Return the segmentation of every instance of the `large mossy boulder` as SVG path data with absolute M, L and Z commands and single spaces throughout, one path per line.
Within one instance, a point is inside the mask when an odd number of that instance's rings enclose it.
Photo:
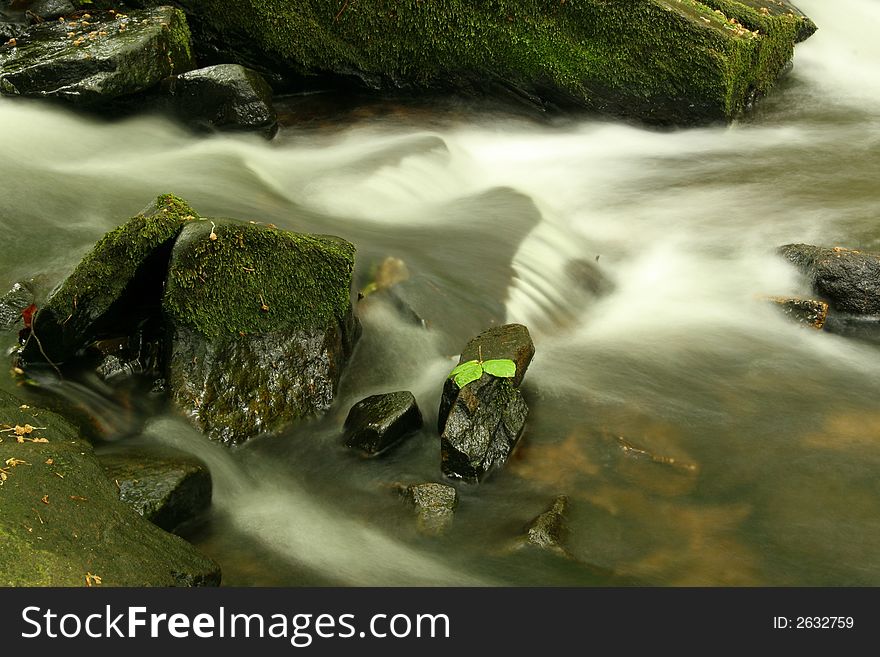
M 199 429 L 215 440 L 234 445 L 258 434 L 273 431 L 290 422 L 328 409 L 334 398 L 342 371 L 351 353 L 359 327 L 352 313 L 351 288 L 355 249 L 351 244 L 337 237 L 290 233 L 270 225 L 219 220 L 190 223 L 184 227 L 173 248 L 163 302 L 170 333 L 169 387 L 174 401 Z
M 785 0 L 583 0 L 572 2 L 537 0 L 501 0 L 491 3 L 415 1 L 339 2 L 328 0 L 180 0 L 205 48 L 234 53 L 236 59 L 307 76 L 335 75 L 356 78 L 370 88 L 509 95 L 540 106 L 580 107 L 661 124 L 684 124 L 733 119 L 758 95 L 767 92 L 792 60 L 794 44 L 812 34 L 816 25 Z
M 87 346 L 99 339 L 131 334 L 133 327 L 161 319 L 160 297 L 172 246 L 183 225 L 199 217 L 186 202 L 172 195 L 163 195 L 127 222 L 105 235 L 83 259 L 72 273 L 36 314 L 34 324 L 35 339 L 29 341 L 22 355 L 24 363 L 40 361 L 48 357 L 55 364 L 62 365 L 77 355 Z
M 0 46 L 0 94 L 62 99 L 84 105 L 96 105 L 149 89 L 168 76 L 194 69 L 190 32 L 184 14 L 177 8 L 161 6 L 151 9 L 131 12 L 127 15 L 114 12 L 103 12 L 62 21 L 47 21 L 36 24 L 12 41 Z
M 0 419 L 7 430 L 0 434 L 0 570 L 0 586 L 83 586 L 99 584 L 106 586 L 174 586 L 217 585 L 220 581 L 220 568 L 185 541 L 154 526 L 121 501 L 114 485 L 103 472 L 88 443 L 80 438 L 77 431 L 61 417 L 43 409 L 28 407 L 6 392 L 0 390 Z

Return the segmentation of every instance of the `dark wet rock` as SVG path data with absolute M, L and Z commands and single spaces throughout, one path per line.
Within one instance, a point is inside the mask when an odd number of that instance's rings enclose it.
M 169 98 L 172 109 L 185 120 L 196 126 L 232 130 L 256 130 L 271 135 L 276 127 L 277 119 L 272 103 L 272 89 L 258 72 L 236 64 L 222 64 L 186 72 L 163 81 L 162 90 Z
M 261 433 L 272 432 L 297 419 L 325 411 L 334 399 L 341 373 L 353 349 L 359 326 L 352 312 L 350 291 L 355 249 L 350 243 L 336 237 L 296 234 L 266 225 L 217 219 L 186 224 L 173 247 L 162 308 L 169 323 L 170 357 L 168 384 L 174 403 L 211 439 L 234 445 Z
M 455 488 L 448 485 L 430 482 L 402 487 L 401 494 L 416 508 L 418 528 L 423 533 L 434 536 L 442 534 L 448 530 L 452 523 L 454 516 L 454 512 L 458 502 L 458 496 Z
M 574 259 L 565 264 L 565 272 L 571 281 L 579 288 L 595 296 L 603 296 L 613 291 L 614 286 L 610 279 L 606 276 L 602 270 L 595 261 L 580 259 Z
M 53 20 L 74 13 L 75 8 L 69 0 L 38 0 L 30 6 L 29 11 L 38 18 L 44 20 Z
M 20 329 L 24 326 L 22 316 L 22 312 L 30 306 L 34 301 L 34 293 L 28 283 L 18 282 L 0 299 L 0 329 L 7 331 Z
M 275 69 L 293 71 L 304 77 L 327 76 L 375 90 L 405 89 L 501 98 L 545 110 L 564 108 L 586 109 L 664 124 L 731 120 L 748 108 L 756 96 L 767 93 L 792 60 L 795 43 L 815 32 L 816 26 L 785 0 L 631 0 L 625 3 L 602 0 L 538 4 L 507 0 L 491 3 L 410 3 L 405 11 L 389 11 L 385 4 L 329 5 L 278 0 L 244 0 L 231 12 L 226 3 L 197 0 L 180 0 L 209 43 L 239 60 L 256 59 Z
M 94 357 L 100 361 L 94 370 L 102 380 L 108 383 L 115 383 L 138 376 L 150 377 L 154 379 L 162 375 L 162 345 L 158 335 L 150 335 L 139 329 L 132 334 L 114 338 L 108 338 L 96 341 L 86 348 L 86 354 Z
M 818 330 L 824 327 L 828 314 L 828 304 L 819 300 L 790 297 L 769 297 L 768 301 L 776 305 L 786 315 L 799 324 Z
M 520 392 L 510 380 L 484 374 L 480 379 L 468 384 L 459 391 L 450 409 L 441 434 L 441 468 L 445 476 L 473 483 L 479 482 L 494 469 L 503 464 L 511 453 L 522 435 L 528 413 L 528 408 Z
M 797 267 L 806 277 L 810 283 L 814 292 L 828 301 L 832 311 L 857 315 L 880 315 L 880 254 L 847 249 L 838 247 L 828 248 L 803 244 L 790 244 L 780 248 L 779 253 Z
M 187 586 L 220 584 L 220 570 L 216 563 L 201 554 L 189 543 L 156 527 L 119 500 L 117 489 L 101 468 L 90 447 L 64 419 L 48 410 L 23 406 L 20 400 L 0 390 L 0 415 L 9 426 L 36 427 L 22 436 L 24 442 L 19 443 L 10 432 L 2 434 L 3 459 L 0 463 L 0 540 L 0 586 L 86 586 L 88 576 L 98 576 L 102 586 Z
M 118 489 L 120 499 L 129 505 L 143 517 L 163 529 L 172 531 L 183 523 L 193 520 L 207 511 L 211 504 L 212 484 L 210 472 L 205 464 L 184 454 L 172 454 L 143 449 L 132 449 L 99 455 L 98 459 L 108 476 Z
M 564 556 L 569 556 L 564 544 L 567 531 L 565 515 L 568 505 L 568 498 L 564 495 L 559 495 L 548 508 L 529 523 L 524 535 L 518 544 L 522 546 L 532 546 Z
M 108 337 L 114 338 L 132 333 L 134 327 L 160 319 L 162 287 L 173 242 L 183 225 L 196 219 L 197 215 L 184 201 L 170 195 L 160 197 L 127 222 L 103 237 L 35 316 L 35 332 L 40 341 L 31 340 L 21 356 L 24 363 L 44 361 L 43 354 L 56 364 L 63 364 L 79 353 L 88 345 Z
M 16 40 L 24 34 L 26 30 L 26 26 L 18 23 L 0 21 L 0 47 L 12 39 L 16 39 Z
M 0 46 L 0 91 L 4 94 L 60 99 L 84 105 L 96 105 L 152 88 L 166 77 L 194 68 L 189 30 L 183 12 L 170 6 L 152 9 L 132 12 L 127 15 L 101 12 L 87 20 L 46 21 L 33 26 L 12 45 Z
M 379 455 L 397 444 L 406 437 L 419 430 L 423 424 L 422 416 L 412 392 L 403 391 L 371 396 L 360 401 L 351 408 L 344 425 L 346 446 L 358 449 L 371 456 Z
M 508 324 L 491 328 L 483 332 L 468 342 L 459 359 L 459 365 L 472 360 L 511 359 L 516 365 L 516 375 L 512 380 L 513 386 L 518 387 L 521 383 L 535 352 L 535 348 L 527 327 L 519 324 Z M 438 431 L 443 432 L 449 411 L 459 392 L 457 385 L 451 379 L 447 379 L 442 393 L 438 419 Z
M 851 338 L 874 344 L 880 344 L 880 316 L 829 314 L 823 327 L 826 332 L 844 337 Z

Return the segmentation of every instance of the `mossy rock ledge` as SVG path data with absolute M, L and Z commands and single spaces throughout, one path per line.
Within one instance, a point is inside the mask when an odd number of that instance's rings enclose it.
M 94 106 L 150 89 L 168 76 L 191 70 L 195 67 L 190 32 L 183 12 L 169 5 L 124 14 L 96 11 L 94 16 L 78 14 L 63 20 L 50 20 L 33 25 L 17 38 L 0 45 L 0 94 L 60 99 L 81 105 Z
M 27 406 L 6 391 L 0 391 L 0 423 L 13 430 L 0 433 L 0 510 L 0 586 L 178 586 L 219 585 L 220 567 L 181 538 L 169 534 L 150 523 L 119 499 L 115 486 L 104 473 L 87 442 L 79 437 L 77 430 L 59 416 L 46 410 Z M 16 426 L 23 435 L 17 437 Z
M 306 76 L 355 79 L 367 87 L 384 91 L 400 89 L 514 97 L 541 107 L 583 108 L 658 124 L 688 124 L 733 120 L 759 95 L 767 93 L 792 60 L 795 43 L 811 35 L 817 26 L 785 0 L 573 0 L 496 0 L 492 2 L 397 0 L 340 3 L 335 0 L 179 0 L 193 27 L 198 46 L 209 52 L 218 50 L 245 64 Z
M 201 217 L 183 200 L 166 194 L 121 226 L 104 236 L 34 317 L 34 339 L 29 340 L 18 361 L 25 371 L 49 359 L 63 371 L 95 366 L 89 360 L 89 345 L 136 334 L 162 356 L 157 368 L 148 374 L 164 379 L 172 401 L 210 439 L 235 445 L 259 434 L 273 432 L 298 419 L 328 410 L 360 329 L 352 310 L 351 291 L 355 246 L 338 237 L 294 233 L 256 222 Z

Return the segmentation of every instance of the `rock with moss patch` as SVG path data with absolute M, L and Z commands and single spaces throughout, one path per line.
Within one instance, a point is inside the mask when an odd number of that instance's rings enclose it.
M 59 99 L 83 105 L 98 105 L 114 99 L 144 91 L 153 87 L 166 77 L 194 68 L 190 33 L 184 14 L 178 9 L 170 7 L 157 7 L 128 14 L 101 12 L 89 17 L 63 21 L 46 21 L 33 26 L 13 43 L 0 46 L 0 92 L 5 94 Z
M 359 81 L 368 88 L 386 90 L 396 88 L 508 97 L 542 108 L 584 108 L 664 124 L 731 120 L 747 108 L 756 96 L 767 92 L 792 60 L 794 44 L 812 34 L 816 25 L 785 0 L 589 0 L 547 3 L 518 0 L 478 3 L 456 0 L 404 3 L 316 2 L 312 0 L 245 0 L 231 4 L 223 0 L 181 0 L 204 44 L 231 53 L 236 61 L 258 61 L 265 66 L 310 77 L 330 74 Z
M 147 520 L 168 531 L 173 531 L 182 524 L 193 520 L 206 512 L 210 506 L 212 495 L 212 482 L 210 472 L 204 463 L 185 454 L 168 452 L 164 450 L 138 448 L 99 454 L 98 459 L 108 476 L 117 487 L 120 499 L 129 505 Z
M 184 227 L 173 248 L 163 302 L 170 333 L 169 387 L 175 404 L 210 438 L 228 444 L 238 444 L 258 434 L 275 431 L 291 421 L 325 411 L 333 401 L 342 370 L 352 351 L 359 327 L 352 312 L 351 287 L 355 248 L 349 243 L 336 237 L 296 234 L 265 225 L 224 220 L 192 223 Z
M 277 117 L 272 104 L 272 90 L 260 74 L 255 71 L 236 64 L 221 64 L 187 72 L 170 78 L 163 82 L 162 89 L 173 111 L 190 124 L 198 128 L 213 128 L 225 130 L 250 130 L 262 132 L 271 137 L 277 126 Z
M 84 586 L 98 584 L 105 586 L 187 586 L 220 584 L 220 568 L 182 539 L 167 533 L 147 521 L 119 499 L 116 488 L 104 473 L 90 447 L 64 419 L 44 409 L 22 406 L 21 401 L 0 390 L 0 418 L 12 427 L 20 427 L 21 443 L 16 438 L 16 432 L 3 433 L 0 445 L 0 542 L 0 586 Z
M 182 226 L 196 219 L 198 215 L 185 201 L 170 195 L 163 195 L 132 219 L 103 237 L 35 316 L 34 331 L 37 339 L 29 341 L 21 357 L 25 364 L 49 359 L 56 364 L 63 364 L 81 352 L 86 346 L 102 339 L 130 335 L 136 326 L 144 326 L 152 336 L 161 330 L 161 294 L 171 248 Z

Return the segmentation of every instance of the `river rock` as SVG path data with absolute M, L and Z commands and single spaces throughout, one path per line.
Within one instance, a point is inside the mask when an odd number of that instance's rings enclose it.
M 84 105 L 98 105 L 117 98 L 150 89 L 165 78 L 194 68 L 190 34 L 184 14 L 178 9 L 170 7 L 157 7 L 149 10 L 134 11 L 129 14 L 98 12 L 87 20 L 83 18 L 67 21 L 46 21 L 32 26 L 12 44 L 0 45 L 0 91 L 4 94 L 60 99 Z
M 768 301 L 776 305 L 786 315 L 794 321 L 800 324 L 820 331 L 825 325 L 828 314 L 828 304 L 823 301 L 793 297 L 769 297 Z
M 402 495 L 416 508 L 418 528 L 424 534 L 434 536 L 440 535 L 446 532 L 451 525 L 458 500 L 457 491 L 453 486 L 431 482 L 411 485 L 402 489 Z
M 277 126 L 277 117 L 272 104 L 272 89 L 258 72 L 236 64 L 221 64 L 180 74 L 163 81 L 162 89 L 170 100 L 173 110 L 185 120 L 196 126 L 229 130 L 256 130 L 271 135 Z
M 161 298 L 165 275 L 173 243 L 182 226 L 199 216 L 185 201 L 170 195 L 163 195 L 123 225 L 105 235 L 35 315 L 34 330 L 39 342 L 31 339 L 21 356 L 24 363 L 43 361 L 45 357 L 57 364 L 63 364 L 82 351 L 86 346 L 104 338 L 130 334 L 135 326 L 147 323 L 157 331 L 161 322 Z
M 18 282 L 0 299 L 0 329 L 7 331 L 23 328 L 23 323 L 22 312 L 32 304 L 34 299 L 34 293 L 26 283 Z
M 162 304 L 167 319 L 170 350 L 168 381 L 173 401 L 195 425 L 212 439 L 227 444 L 238 444 L 258 434 L 275 431 L 291 421 L 325 411 L 334 399 L 341 373 L 353 349 L 360 328 L 352 312 L 351 288 L 355 249 L 351 244 L 337 237 L 296 234 L 267 225 L 221 220 L 188 222 L 173 246 Z
M 441 434 L 441 468 L 445 476 L 473 483 L 479 482 L 494 469 L 504 463 L 521 437 L 528 413 L 528 408 L 520 392 L 509 379 L 497 378 L 485 373 L 481 378 L 468 384 L 459 391 L 450 409 Z
M 220 567 L 182 539 L 167 533 L 146 520 L 119 499 L 116 487 L 104 473 L 89 445 L 68 422 L 48 410 L 25 406 L 6 392 L 0 391 L 0 415 L 10 427 L 19 427 L 18 431 L 0 434 L 0 544 L 0 586 L 80 586 L 95 585 L 127 587 L 217 585 L 220 581 Z
M 567 530 L 565 516 L 568 505 L 568 498 L 564 495 L 559 495 L 547 509 L 530 522 L 523 536 L 519 542 L 520 547 L 531 546 L 546 550 L 562 556 L 567 556 L 568 552 L 564 546 L 565 537 Z
M 468 342 L 459 359 L 459 365 L 472 360 L 511 359 L 516 365 L 516 376 L 511 380 L 515 388 L 520 385 L 534 355 L 535 348 L 527 327 L 519 324 L 509 324 L 491 328 L 483 332 Z M 438 417 L 438 431 L 442 433 L 451 407 L 460 391 L 452 379 L 447 379 L 444 385 Z
M 39 19 L 46 20 L 54 20 L 74 13 L 75 8 L 69 0 L 38 0 L 30 5 L 30 12 Z
M 422 416 L 413 394 L 407 391 L 403 391 L 370 396 L 360 401 L 351 408 L 344 425 L 346 446 L 358 449 L 371 456 L 379 455 L 397 444 L 406 437 L 419 430 L 423 424 Z
M 756 96 L 765 94 L 788 67 L 796 43 L 816 31 L 813 22 L 785 0 L 648 0 L 535 3 L 507 0 L 491 3 L 419 2 L 391 12 L 383 3 L 302 3 L 289 0 L 241 0 L 231 12 L 226 4 L 209 0 L 180 0 L 207 44 L 225 50 L 234 61 L 257 60 L 267 67 L 298 74 L 298 79 L 348 79 L 377 90 L 403 89 L 511 98 L 541 109 L 581 108 L 663 124 L 685 124 L 731 120 L 748 108 Z
M 565 272 L 568 277 L 577 287 L 594 296 L 603 296 L 613 291 L 614 285 L 598 265 L 595 261 L 583 259 L 573 259 L 566 263 L 565 268 Z
M 210 472 L 205 464 L 184 454 L 171 454 L 142 449 L 137 449 L 98 455 L 98 459 L 104 470 L 117 487 L 120 499 L 146 519 L 165 530 L 172 531 L 183 523 L 195 519 L 210 507 L 212 494 L 212 482 Z
M 880 315 L 880 254 L 847 249 L 838 247 L 831 248 L 802 244 L 790 244 L 780 248 L 779 253 L 797 267 L 807 278 L 815 293 L 828 301 L 832 310 L 856 315 Z

